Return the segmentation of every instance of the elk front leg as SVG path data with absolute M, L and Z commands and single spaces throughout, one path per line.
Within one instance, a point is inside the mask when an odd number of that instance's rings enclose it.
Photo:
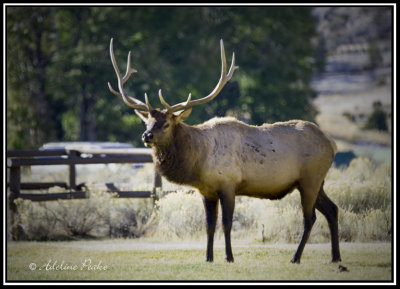
M 204 197 L 203 198 L 203 202 L 205 210 L 206 218 L 207 243 L 206 260 L 208 262 L 213 262 L 213 248 L 214 236 L 218 211 L 218 200 L 210 200 Z
M 231 235 L 230 237 L 231 232 L 233 215 L 235 202 L 235 197 L 234 193 L 226 192 L 219 192 L 218 195 L 219 195 L 222 211 L 222 222 L 223 230 L 225 238 L 225 245 L 226 259 L 224 259 L 228 262 L 234 262 L 231 245 Z

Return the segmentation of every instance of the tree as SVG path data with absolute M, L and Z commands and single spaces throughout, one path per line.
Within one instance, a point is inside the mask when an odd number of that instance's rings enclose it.
M 7 10 L 7 144 L 9 148 L 29 148 L 36 147 L 45 139 L 51 139 L 54 135 L 54 123 L 52 122 L 53 112 L 50 105 L 49 95 L 46 92 L 47 87 L 46 76 L 46 69 L 54 52 L 45 45 L 52 39 L 52 20 L 50 16 L 53 11 L 49 8 L 40 9 L 25 7 L 9 7 Z
M 199 123 L 214 116 L 234 115 L 253 124 L 296 118 L 313 119 L 315 111 L 310 102 L 315 95 L 310 86 L 310 79 L 316 67 L 314 57 L 316 51 L 312 39 L 316 36 L 310 8 L 305 7 L 56 7 L 7 7 L 7 140 L 9 148 L 21 148 L 36 147 L 49 140 L 99 140 L 126 141 L 139 144 L 143 125 L 130 108 L 108 91 L 107 84 L 108 80 L 115 86 L 115 77 L 109 58 L 109 41 L 113 36 L 116 57 L 123 71 L 128 50 L 133 50 L 132 65 L 137 71 L 125 86 L 130 95 L 143 100 L 146 91 L 154 107 L 160 107 L 157 94 L 160 87 L 169 104 L 184 101 L 190 91 L 195 99 L 210 93 L 218 80 L 220 71 L 219 39 L 224 39 L 228 63 L 232 51 L 235 51 L 240 68 L 218 97 L 210 103 L 194 110 L 187 122 Z M 37 137 L 31 138 L 29 131 Z
M 373 111 L 368 118 L 367 121 L 364 126 L 364 129 L 375 129 L 383 131 L 388 131 L 388 127 L 386 121 L 387 115 L 385 111 L 384 111 L 382 107 L 382 103 L 379 101 L 377 101 L 373 103 Z

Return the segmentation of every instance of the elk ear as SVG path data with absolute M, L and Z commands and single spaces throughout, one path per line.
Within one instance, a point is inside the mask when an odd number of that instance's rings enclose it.
M 183 121 L 188 118 L 192 111 L 191 107 L 190 109 L 179 111 L 172 114 L 176 117 L 177 122 L 178 121 Z
M 139 111 L 135 109 L 136 110 L 134 110 L 136 114 L 140 117 L 142 121 L 146 123 L 149 117 L 149 113 L 144 111 Z

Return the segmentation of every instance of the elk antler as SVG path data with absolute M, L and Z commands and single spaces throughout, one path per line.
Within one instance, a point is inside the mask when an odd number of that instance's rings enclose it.
M 122 77 L 121 73 L 116 62 L 113 49 L 113 38 L 111 38 L 110 45 L 110 55 L 113 66 L 117 76 L 119 92 L 115 91 L 111 85 L 108 81 L 108 86 L 111 92 L 116 95 L 122 97 L 125 104 L 135 109 L 147 111 L 151 111 L 152 109 L 149 103 L 148 98 L 145 92 L 145 100 L 146 104 L 137 99 L 127 95 L 123 89 L 123 85 L 129 78 L 133 73 L 138 71 L 132 68 L 131 67 L 131 50 L 128 54 L 127 65 L 125 76 Z
M 226 69 L 226 60 L 224 46 L 222 38 L 220 41 L 221 51 L 221 60 L 222 64 L 221 71 L 221 76 L 218 83 L 212 92 L 207 96 L 203 98 L 195 100 L 191 100 L 191 93 L 189 93 L 188 99 L 184 102 L 180 103 L 170 106 L 164 99 L 161 92 L 161 88 L 159 91 L 159 97 L 161 102 L 167 110 L 167 111 L 171 113 L 180 110 L 189 108 L 198 105 L 206 103 L 210 101 L 216 97 L 225 85 L 232 77 L 235 70 L 239 68 L 238 66 L 235 66 L 235 54 L 233 53 L 231 66 L 227 74 Z

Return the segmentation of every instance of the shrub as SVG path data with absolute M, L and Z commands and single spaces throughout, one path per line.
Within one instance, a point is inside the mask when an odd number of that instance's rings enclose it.
M 378 101 L 373 103 L 373 111 L 369 117 L 368 118 L 366 124 L 365 123 L 364 129 L 375 129 L 383 131 L 388 131 L 388 127 L 386 122 L 387 116 L 386 112 L 382 109 L 382 103 Z
M 104 225 L 109 217 L 109 210 L 107 204 L 109 202 L 110 196 L 105 192 L 93 192 L 88 199 L 62 200 L 57 201 L 58 206 L 53 206 L 48 210 L 52 211 L 53 215 L 61 229 L 65 231 L 67 235 L 84 237 L 90 235 L 94 230 L 99 228 Z
M 363 158 L 357 158 L 350 163 L 349 167 L 343 170 L 331 168 L 326 179 L 325 186 L 325 190 L 330 197 L 340 208 L 358 213 L 371 209 L 385 208 L 391 205 L 391 173 L 389 164 L 382 164 L 378 166 L 374 165 L 369 159 Z
M 110 237 L 122 238 L 136 238 L 144 236 L 150 230 L 154 220 L 153 199 L 126 199 L 114 198 L 110 200 L 109 212 L 110 210 L 109 229 Z
M 111 198 L 110 194 L 106 192 L 91 192 L 90 197 L 86 199 L 68 200 L 62 200 L 47 202 L 33 202 L 29 200 L 20 199 L 16 200 L 19 214 L 19 225 L 23 228 L 25 235 L 21 239 L 36 240 L 51 240 L 72 238 L 93 236 L 128 237 L 134 238 L 143 236 L 147 231 L 152 223 L 153 205 L 153 201 L 150 199 L 143 200 L 139 199 L 127 199 Z
M 18 222 L 22 229 L 24 234 L 18 238 L 22 239 L 43 241 L 55 239 L 59 235 L 63 235 L 58 232 L 56 224 L 57 224 L 57 218 L 53 215 L 52 211 L 47 208 L 53 205 L 47 202 L 39 203 L 35 203 L 29 200 L 17 199 L 15 202 L 17 206 L 19 214 L 18 217 Z
M 89 235 L 131 238 L 146 236 L 164 240 L 195 238 L 205 238 L 205 215 L 201 195 L 188 188 L 167 184 L 168 188 L 177 190 L 161 197 L 154 208 L 152 199 L 132 199 L 112 198 L 109 193 L 91 189 L 90 198 L 81 200 L 69 200 L 49 202 L 33 202 L 26 200 L 17 200 L 20 226 L 25 230 L 27 240 L 49 240 L 80 237 Z M 339 236 L 341 241 L 387 241 L 391 239 L 392 229 L 391 164 L 376 164 L 365 158 L 355 158 L 347 168 L 331 168 L 327 176 L 324 187 L 327 194 L 339 207 Z M 296 190 L 281 200 L 273 201 L 247 197 L 236 197 L 232 231 L 233 238 L 269 242 L 299 243 L 303 228 L 303 219 L 299 192 Z M 317 220 L 310 235 L 310 242 L 328 242 L 331 237 L 326 219 L 317 210 Z M 136 189 L 142 189 L 152 183 L 154 174 L 152 167 L 148 166 L 138 172 L 135 177 L 148 182 L 130 185 Z M 216 238 L 223 238 L 221 227 L 221 211 L 219 207 L 219 216 L 217 222 Z M 116 178 L 126 181 L 131 174 L 122 167 Z M 107 172 L 103 172 L 100 177 L 109 176 Z
M 18 215 L 20 224 L 24 231 L 28 240 L 42 240 L 63 239 L 73 237 L 82 237 L 89 236 L 96 229 L 104 225 L 108 217 L 109 212 L 107 204 L 109 196 L 105 193 L 96 192 L 98 193 L 92 193 L 90 198 L 86 199 L 66 200 L 62 200 L 46 202 L 33 202 L 29 200 L 18 199 L 17 203 L 19 215 Z
M 199 194 L 186 193 L 182 191 L 177 191 L 179 192 L 169 194 L 162 198 L 158 201 L 158 228 L 157 233 L 169 238 L 183 238 L 196 235 L 200 232 L 205 232 L 205 216 L 202 199 Z

